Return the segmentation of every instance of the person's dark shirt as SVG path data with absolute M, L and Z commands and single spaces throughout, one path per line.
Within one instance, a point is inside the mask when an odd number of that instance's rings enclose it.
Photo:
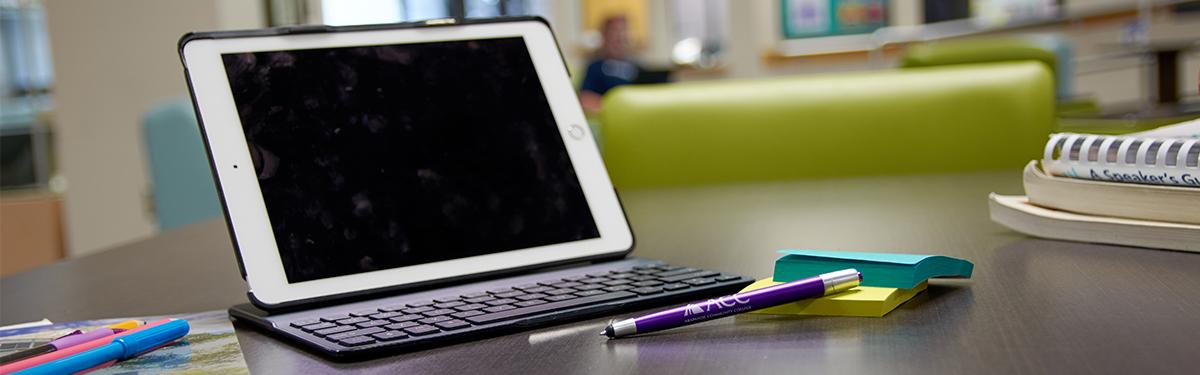
M 587 67 L 581 87 L 581 91 L 590 91 L 602 95 L 613 88 L 623 85 L 632 83 L 637 79 L 640 69 L 637 64 L 626 60 L 606 59 L 603 58 L 592 61 Z

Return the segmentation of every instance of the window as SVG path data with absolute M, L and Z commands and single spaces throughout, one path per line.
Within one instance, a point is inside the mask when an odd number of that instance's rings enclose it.
M 1006 24 L 1053 19 L 1060 16 L 1060 10 L 1062 6 L 1062 0 L 924 0 L 924 23 L 930 23 L 975 18 L 993 26 L 1001 26 Z
M 720 57 L 726 37 L 728 18 L 727 2 L 722 0 L 675 0 L 670 3 L 671 7 L 675 41 L 671 51 L 671 60 L 674 64 L 692 66 L 703 68 L 709 68 L 719 65 Z
M 48 89 L 53 82 L 52 68 L 44 12 L 39 2 L 24 1 L 0 1 L 0 49 L 3 64 L 0 64 L 0 95 L 7 97 L 19 96 L 30 94 L 42 93 Z
M 0 189 L 41 187 L 48 183 L 52 172 L 50 160 L 50 129 L 45 119 L 52 103 L 50 93 L 54 79 L 44 12 L 40 1 L 0 0 L 0 110 Z
M 504 16 L 531 15 L 546 15 L 550 0 L 374 0 L 322 0 L 322 22 L 331 25 L 345 25 L 405 22 L 454 17 L 459 18 L 482 18 Z

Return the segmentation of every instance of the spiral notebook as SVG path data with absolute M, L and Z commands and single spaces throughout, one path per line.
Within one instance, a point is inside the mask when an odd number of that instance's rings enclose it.
M 1042 164 L 1044 170 L 1052 175 L 1115 182 L 1180 186 L 1200 188 L 1200 120 L 1194 120 L 1150 131 L 1120 136 L 1111 136 L 1065 133 L 1053 134 L 1046 146 Z

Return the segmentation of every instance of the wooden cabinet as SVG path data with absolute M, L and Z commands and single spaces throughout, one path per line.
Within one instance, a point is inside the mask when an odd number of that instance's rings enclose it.
M 34 192 L 2 192 L 0 196 L 0 276 L 11 274 L 56 261 L 63 258 L 64 250 L 61 199 L 57 194 Z

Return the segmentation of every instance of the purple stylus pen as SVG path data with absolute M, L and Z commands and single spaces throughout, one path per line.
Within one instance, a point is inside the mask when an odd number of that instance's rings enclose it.
M 854 269 L 844 269 L 804 279 L 755 290 L 697 302 L 644 316 L 617 321 L 610 324 L 601 334 L 610 338 L 616 338 L 674 328 L 741 313 L 761 309 L 810 298 L 815 298 L 842 292 L 858 286 L 862 279 L 861 273 Z

